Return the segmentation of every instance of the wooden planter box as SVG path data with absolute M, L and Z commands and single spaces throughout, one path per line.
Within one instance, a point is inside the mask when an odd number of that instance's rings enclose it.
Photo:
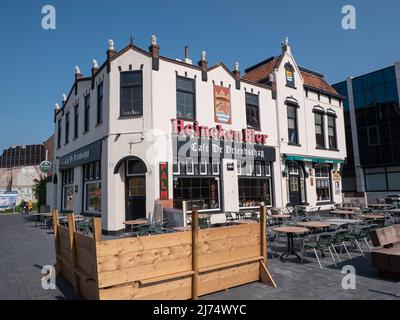
M 62 273 L 74 287 L 75 292 L 87 299 L 111 300 L 140 299 L 164 300 L 177 299 L 195 299 L 199 296 L 256 281 L 261 281 L 272 286 L 276 287 L 266 267 L 265 209 L 261 213 L 261 222 L 198 230 L 198 214 L 193 212 L 192 231 L 110 240 L 101 240 L 101 218 L 93 218 L 93 238 L 75 231 L 73 213 L 68 216 L 68 228 L 58 224 L 58 212 L 53 213 L 56 256 L 57 256 L 56 269 L 58 273 Z

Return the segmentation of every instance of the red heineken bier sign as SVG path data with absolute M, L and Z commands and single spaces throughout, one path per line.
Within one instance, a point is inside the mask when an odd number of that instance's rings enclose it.
M 201 138 L 206 138 L 218 140 L 236 141 L 263 145 L 266 144 L 268 136 L 267 134 L 261 134 L 255 133 L 255 129 L 243 129 L 241 130 L 223 129 L 221 125 L 216 125 L 218 126 L 210 128 L 207 126 L 203 126 L 199 125 L 197 121 L 191 124 L 185 124 L 184 120 L 178 119 L 172 119 L 172 132 L 173 134 L 190 136 L 191 135 Z

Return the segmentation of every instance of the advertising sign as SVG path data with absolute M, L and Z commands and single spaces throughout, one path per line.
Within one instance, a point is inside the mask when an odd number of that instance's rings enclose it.
M 230 89 L 228 88 L 223 87 L 219 86 L 214 86 L 214 108 L 215 122 L 227 124 L 231 124 L 232 120 L 231 113 L 231 102 Z
M 168 163 L 166 162 L 161 162 L 160 165 L 160 200 L 168 200 L 169 198 L 169 190 L 168 171 Z
M 12 208 L 16 206 L 17 199 L 18 197 L 18 193 L 14 192 L 0 192 L 0 208 L 5 209 L 7 209 Z

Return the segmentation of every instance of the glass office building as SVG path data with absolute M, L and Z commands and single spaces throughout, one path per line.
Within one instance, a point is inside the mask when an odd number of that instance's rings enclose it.
M 399 105 L 400 69 L 400 62 L 389 67 L 360 76 L 348 79 L 333 86 L 339 94 L 348 98 L 344 102 L 344 111 L 347 151 L 348 158 L 343 168 L 343 192 L 348 193 L 366 193 L 369 202 L 382 198 L 387 194 L 400 193 L 400 109 Z

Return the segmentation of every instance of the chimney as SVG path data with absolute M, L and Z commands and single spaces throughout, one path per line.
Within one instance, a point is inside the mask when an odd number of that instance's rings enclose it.
M 198 64 L 200 67 L 202 74 L 202 81 L 206 81 L 205 82 L 208 80 L 207 69 L 206 51 L 204 49 L 201 53 L 201 59 L 198 63 Z
M 156 71 L 160 70 L 159 69 L 159 59 L 160 47 L 157 43 L 157 39 L 156 35 L 152 35 L 151 38 L 151 44 L 149 48 L 149 52 L 151 53 L 152 59 L 152 69 Z
M 82 76 L 79 66 L 75 66 L 75 80 L 78 80 L 82 78 Z
M 241 86 L 240 83 L 241 79 L 239 62 L 235 62 L 233 74 L 234 74 L 236 89 L 240 90 Z
M 188 64 L 192 64 L 192 60 L 189 59 L 189 47 L 187 46 L 185 46 L 185 57 L 184 62 Z
M 96 59 L 93 59 L 92 61 L 91 78 L 92 78 L 91 81 L 91 88 L 94 89 L 94 77 L 99 68 L 98 63 Z
M 109 73 L 111 69 L 111 60 L 117 53 L 115 49 L 114 48 L 114 41 L 111 39 L 110 38 L 108 42 L 107 59 L 107 72 Z

